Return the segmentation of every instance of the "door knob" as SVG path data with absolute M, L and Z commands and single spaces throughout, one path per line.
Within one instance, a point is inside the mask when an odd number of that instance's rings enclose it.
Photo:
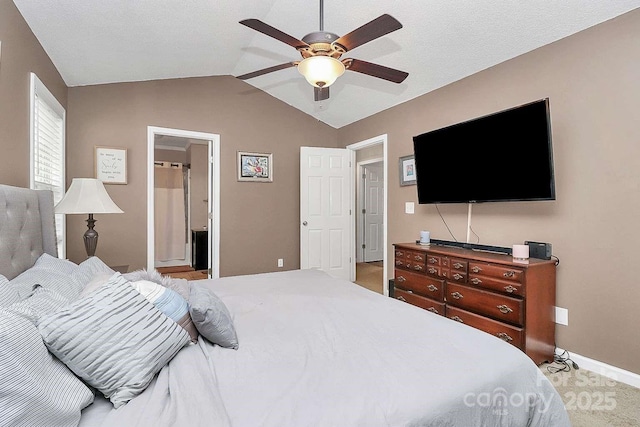
M 303 226 L 307 226 L 308 224 L 307 220 L 306 222 L 305 220 L 302 224 Z

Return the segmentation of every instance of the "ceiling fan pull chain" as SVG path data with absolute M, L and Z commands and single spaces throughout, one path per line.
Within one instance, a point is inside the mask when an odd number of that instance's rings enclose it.
M 319 24 L 319 29 L 320 31 L 324 31 L 323 18 L 323 0 L 320 0 L 320 5 Z

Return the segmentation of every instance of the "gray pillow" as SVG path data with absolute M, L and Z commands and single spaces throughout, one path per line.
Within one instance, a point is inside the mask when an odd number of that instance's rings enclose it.
M 0 275 L 0 307 L 6 307 L 16 302 L 20 301 L 20 296 L 15 288 L 5 276 Z
M 77 378 L 62 362 L 51 355 L 45 346 L 37 329 L 29 317 L 9 307 L 0 310 L 0 379 L 0 424 L 4 426 L 77 426 L 80 420 L 81 410 L 92 402 L 94 397 L 90 389 Z
M 54 257 L 46 253 L 42 254 L 33 266 L 10 281 L 18 292 L 21 299 L 25 299 L 33 293 L 36 285 L 52 289 L 71 300 L 77 295 L 77 289 L 70 277 L 78 267 L 75 263 Z
M 175 322 L 162 313 L 150 302 L 130 285 L 119 273 L 115 273 L 109 282 L 86 297 L 73 302 L 62 310 L 41 318 L 38 327 L 46 346 L 77 375 L 104 394 L 117 409 L 145 390 L 154 377 L 189 341 L 189 334 Z
M 210 290 L 199 285 L 190 283 L 189 310 L 193 321 L 199 333 L 209 341 L 223 347 L 237 349 L 239 346 L 237 336 L 230 313 L 224 303 Z

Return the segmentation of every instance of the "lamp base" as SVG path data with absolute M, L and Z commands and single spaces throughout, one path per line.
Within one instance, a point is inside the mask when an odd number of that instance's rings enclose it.
M 86 252 L 88 257 L 94 256 L 97 247 L 98 239 L 98 233 L 94 230 L 94 226 L 96 221 L 93 217 L 93 214 L 89 214 L 87 221 L 86 219 L 88 230 L 84 234 L 83 238 Z

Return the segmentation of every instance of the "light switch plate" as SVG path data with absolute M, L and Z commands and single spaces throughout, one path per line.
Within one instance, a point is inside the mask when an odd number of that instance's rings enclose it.
M 414 214 L 415 208 L 415 203 L 413 202 L 405 202 L 405 213 L 408 214 Z

